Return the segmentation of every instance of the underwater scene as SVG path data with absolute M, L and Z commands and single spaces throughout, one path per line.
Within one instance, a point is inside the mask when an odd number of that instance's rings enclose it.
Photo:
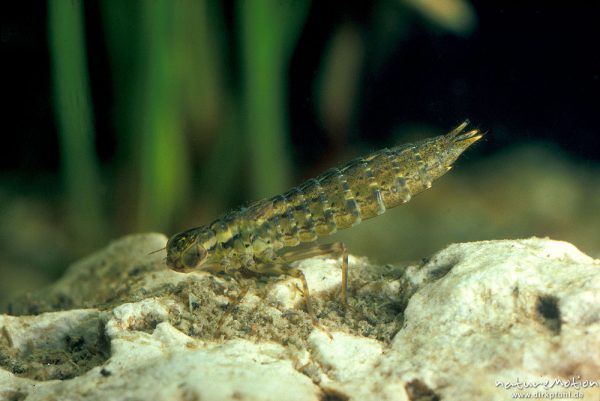
M 502 5 L 478 0 L 382 0 L 363 2 L 276 0 L 50 1 L 6 4 L 0 14 L 0 52 L 3 62 L 2 150 L 0 184 L 0 399 L 41 400 L 61 393 L 65 399 L 440 400 L 536 398 L 593 399 L 600 396 L 600 63 L 598 52 L 600 8 L 593 4 L 553 5 L 541 1 Z

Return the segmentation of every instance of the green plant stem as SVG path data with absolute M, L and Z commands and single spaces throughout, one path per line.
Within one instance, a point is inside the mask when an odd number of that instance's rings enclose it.
M 52 77 L 55 101 L 55 107 L 60 143 L 61 161 L 68 206 L 68 220 L 82 251 L 98 246 L 100 241 L 106 239 L 107 229 L 103 217 L 98 162 L 95 154 L 93 112 L 86 63 L 82 2 L 77 0 L 68 1 L 50 0 L 48 4 L 49 22 L 49 41 L 52 69 Z
M 165 0 L 157 0 L 143 3 L 142 14 L 145 15 L 142 38 L 147 51 L 141 72 L 144 76 L 139 104 L 142 108 L 142 115 L 138 134 L 140 154 L 139 163 L 140 188 L 139 193 L 138 228 L 142 230 L 163 230 L 167 229 L 175 211 L 182 203 L 188 193 L 189 181 L 187 155 L 183 133 L 181 109 L 181 91 L 182 83 L 179 78 L 183 56 L 174 40 L 174 28 L 173 7 L 177 7 L 178 3 Z
M 238 2 L 242 53 L 242 104 L 244 127 L 250 158 L 250 171 L 251 197 L 256 198 L 274 195 L 289 186 L 290 168 L 289 151 L 287 146 L 288 138 L 286 95 L 287 85 L 285 73 L 289 58 L 308 8 L 308 2 L 282 2 L 278 0 L 260 0 Z

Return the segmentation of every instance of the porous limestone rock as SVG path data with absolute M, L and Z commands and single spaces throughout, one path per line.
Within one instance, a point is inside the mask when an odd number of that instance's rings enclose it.
M 305 273 L 318 322 L 315 326 L 305 311 L 300 281 L 287 277 L 233 277 L 202 272 L 185 274 L 170 271 L 164 264 L 164 252 L 149 253 L 164 246 L 167 238 L 157 233 L 122 238 L 99 252 L 71 266 L 66 275 L 47 290 L 20 299 L 13 306 L 11 315 L 0 315 L 0 400 L 421 400 L 507 400 L 517 393 L 582 394 L 585 399 L 598 399 L 600 388 L 600 261 L 588 257 L 568 243 L 539 238 L 454 244 L 417 264 L 406 266 L 376 265 L 363 258 L 350 257 L 350 289 L 347 307 L 338 301 L 341 277 L 338 260 L 314 258 L 301 261 L 298 265 Z

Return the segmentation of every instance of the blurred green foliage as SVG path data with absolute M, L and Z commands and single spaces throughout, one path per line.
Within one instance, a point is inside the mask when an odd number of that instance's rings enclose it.
M 100 8 L 114 94 L 113 122 L 117 140 L 117 157 L 111 169 L 102 169 L 94 152 L 93 104 L 87 78 L 83 1 L 49 0 L 49 27 L 57 116 L 61 141 L 62 166 L 71 228 L 83 251 L 111 236 L 124 232 L 154 230 L 166 232 L 208 220 L 236 203 L 277 194 L 293 183 L 287 98 L 289 64 L 312 3 L 305 1 L 264 0 L 225 2 L 204 0 L 100 1 Z M 362 39 L 352 24 L 342 24 L 328 46 L 314 87 L 322 122 L 333 139 L 349 130 L 364 56 Z M 446 14 L 430 7 L 413 4 L 424 15 L 435 19 Z M 388 34 L 404 32 L 404 20 L 398 20 Z M 398 7 L 393 2 L 381 1 L 381 7 Z M 109 188 L 108 193 L 100 193 L 101 181 Z M 463 4 L 459 11 L 469 7 L 461 0 L 445 0 Z M 468 20 L 460 29 L 471 26 Z
M 52 68 L 55 97 L 55 109 L 57 118 L 66 193 L 69 213 L 67 217 L 70 225 L 82 248 L 90 249 L 107 236 L 107 228 L 104 220 L 100 192 L 99 168 L 95 152 L 94 140 L 95 134 L 93 112 L 86 62 L 86 51 L 84 43 L 84 22 L 81 2 L 49 1 L 49 44 L 52 55 Z
M 132 3 L 107 0 L 102 3 L 115 83 L 115 92 L 127 100 L 119 103 L 117 110 L 119 138 L 130 138 L 121 154 L 134 156 L 128 178 L 138 183 L 135 193 L 137 217 L 134 227 L 138 230 L 169 230 L 175 221 L 182 220 L 181 210 L 189 210 L 191 204 L 205 204 L 204 210 L 227 206 L 232 192 L 244 193 L 239 198 L 266 196 L 282 190 L 289 184 L 290 168 L 287 145 L 287 123 L 285 101 L 285 70 L 309 6 L 307 2 L 283 3 L 279 1 L 239 2 L 235 8 L 234 22 L 239 26 L 240 69 L 227 68 L 227 43 L 234 39 L 226 32 L 222 4 L 214 1 L 161 1 Z M 240 183 L 239 169 L 244 165 L 248 166 L 247 182 Z M 242 84 L 234 84 L 238 75 Z
M 241 1 L 237 3 L 238 21 L 241 27 L 239 31 L 242 56 L 242 94 L 241 107 L 250 159 L 250 185 L 252 197 L 257 198 L 276 193 L 284 189 L 289 184 L 289 161 L 286 134 L 288 130 L 287 124 L 285 72 L 296 41 L 300 33 L 310 3 L 306 1 L 296 1 L 284 3 L 278 0 L 266 0 L 262 1 Z

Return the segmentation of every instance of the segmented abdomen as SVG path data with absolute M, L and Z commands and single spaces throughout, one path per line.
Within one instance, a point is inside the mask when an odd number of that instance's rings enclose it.
M 339 168 L 335 168 L 290 190 L 282 195 L 256 202 L 248 207 L 231 213 L 211 225 L 217 239 L 224 249 L 235 249 L 239 253 L 246 252 L 260 253 L 268 249 L 278 249 L 285 246 L 294 246 L 301 242 L 315 241 L 317 237 L 331 234 L 340 229 L 344 229 L 381 214 L 390 208 L 409 201 L 411 197 L 430 187 L 432 182 L 446 173 L 464 150 L 483 136 L 478 129 L 462 132 L 469 122 L 466 121 L 447 134 L 415 143 L 381 150 L 350 162 Z
M 364 220 L 384 213 L 387 209 L 410 200 L 412 196 L 431 185 L 431 180 L 418 152 L 418 147 L 404 147 L 384 149 L 362 158 L 351 161 L 342 167 L 332 169 L 314 179 L 309 180 L 285 193 L 263 202 L 263 210 L 272 208 L 271 216 L 264 221 L 258 231 L 260 237 L 268 236 L 284 246 L 293 246 L 301 242 L 315 241 L 317 237 L 331 234 L 338 230 L 353 226 Z

